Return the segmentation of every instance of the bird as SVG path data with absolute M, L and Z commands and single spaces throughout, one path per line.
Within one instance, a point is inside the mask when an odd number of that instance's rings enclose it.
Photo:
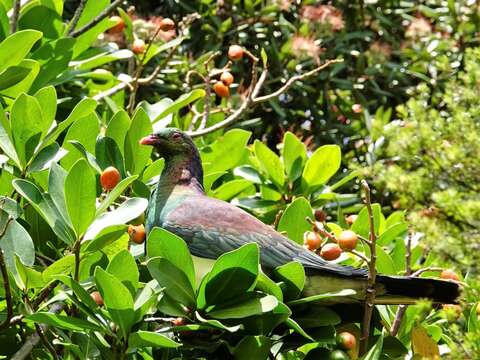
M 232 204 L 206 195 L 203 185 L 203 169 L 199 152 L 191 137 L 177 128 L 167 127 L 141 139 L 139 144 L 153 146 L 158 155 L 164 158 L 165 165 L 158 182 L 150 197 L 146 215 L 146 230 L 148 234 L 154 227 L 159 227 L 177 235 L 185 241 L 195 262 L 203 267 L 205 273 L 217 258 L 225 253 L 236 249 L 248 243 L 257 243 L 260 253 L 260 263 L 262 270 L 268 273 L 277 267 L 293 261 L 299 262 L 305 268 L 306 280 L 302 295 L 310 296 L 347 289 L 356 290 L 354 295 L 336 298 L 336 302 L 355 303 L 365 301 L 368 284 L 368 270 L 332 263 L 291 240 L 247 212 Z M 402 276 L 390 276 L 378 274 L 376 278 L 375 293 L 375 304 L 412 304 L 424 298 L 438 304 L 457 303 L 460 293 L 460 286 L 456 282 L 437 279 Z

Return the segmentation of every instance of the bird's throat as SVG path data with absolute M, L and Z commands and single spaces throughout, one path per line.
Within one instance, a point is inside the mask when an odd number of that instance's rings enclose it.
M 203 187 L 203 172 L 200 158 L 197 152 L 188 156 L 185 155 L 173 157 L 166 160 L 166 165 L 159 182 L 159 189 L 170 192 L 180 190 L 184 191 L 189 190 L 195 192 L 204 192 Z

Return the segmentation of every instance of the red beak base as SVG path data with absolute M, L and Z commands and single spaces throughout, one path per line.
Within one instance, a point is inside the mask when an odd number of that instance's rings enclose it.
M 156 136 L 152 135 L 147 135 L 149 136 L 143 137 L 144 138 L 140 139 L 139 144 L 144 145 L 153 145 L 157 143 L 158 139 Z

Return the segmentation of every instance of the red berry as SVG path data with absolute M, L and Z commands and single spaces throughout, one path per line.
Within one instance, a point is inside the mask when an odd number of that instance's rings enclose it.
M 115 21 L 116 24 L 108 30 L 108 33 L 113 34 L 121 33 L 124 29 L 125 27 L 125 23 L 123 19 L 119 16 L 114 16 L 110 17 L 110 20 Z
M 105 191 L 109 191 L 113 189 L 117 185 L 121 178 L 121 176 L 118 170 L 114 167 L 110 166 L 111 167 L 108 167 L 101 173 L 100 178 L 100 182 L 102 186 Z
M 323 210 L 319 209 L 317 209 L 314 214 L 315 218 L 318 222 L 325 222 L 327 217 L 327 215 Z
M 146 236 L 145 229 L 143 224 L 141 224 L 136 226 L 134 225 L 129 225 L 127 230 L 131 240 L 132 241 L 137 244 L 142 244 L 145 240 Z
M 241 59 L 242 59 L 244 52 L 243 48 L 241 46 L 237 45 L 231 45 L 229 48 L 228 53 L 228 57 L 233 61 L 237 61 Z
M 162 19 L 159 26 L 160 26 L 160 30 L 165 32 L 168 31 L 175 29 L 175 24 L 173 20 L 169 18 L 165 18 L 163 19 Z
M 229 97 L 230 95 L 229 87 L 225 85 L 222 81 L 218 81 L 214 84 L 213 88 L 214 92 L 220 97 Z
M 104 304 L 104 303 L 103 299 L 101 295 L 98 291 L 95 291 L 90 294 L 91 297 L 95 302 L 98 306 L 103 306 Z
M 358 215 L 354 214 L 350 215 L 346 217 L 346 222 L 348 225 L 352 225 L 356 220 L 358 217 Z
M 320 255 L 324 260 L 331 261 L 337 259 L 341 254 L 342 253 L 342 249 L 336 244 L 332 243 L 327 243 L 329 244 L 326 244 L 321 248 Z
M 440 278 L 446 280 L 460 281 L 459 277 L 458 276 L 453 270 L 447 269 L 445 270 L 443 270 L 440 275 Z
M 313 251 L 317 249 L 321 246 L 322 240 L 321 238 L 317 233 L 310 231 L 305 233 L 304 238 L 304 244 L 307 245 L 308 249 Z
M 345 251 L 350 251 L 355 249 L 357 243 L 358 237 L 358 235 L 354 232 L 350 230 L 346 230 L 341 232 L 339 236 L 337 238 L 338 243 L 341 249 Z
M 136 54 L 140 54 L 144 53 L 145 49 L 145 44 L 144 40 L 140 39 L 135 39 L 132 45 L 132 51 Z
M 234 78 L 232 74 L 230 72 L 226 71 L 225 71 L 221 74 L 220 79 L 224 84 L 224 85 L 229 86 L 234 82 Z
M 336 339 L 337 343 L 342 349 L 346 350 L 350 350 L 355 348 L 357 343 L 356 339 L 354 335 L 348 332 L 343 332 L 339 334 L 338 334 Z

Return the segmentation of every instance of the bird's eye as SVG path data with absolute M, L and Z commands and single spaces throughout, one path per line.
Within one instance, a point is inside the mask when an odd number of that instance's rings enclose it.
M 172 135 L 172 139 L 176 141 L 180 140 L 181 138 L 181 134 L 179 133 L 173 133 Z

